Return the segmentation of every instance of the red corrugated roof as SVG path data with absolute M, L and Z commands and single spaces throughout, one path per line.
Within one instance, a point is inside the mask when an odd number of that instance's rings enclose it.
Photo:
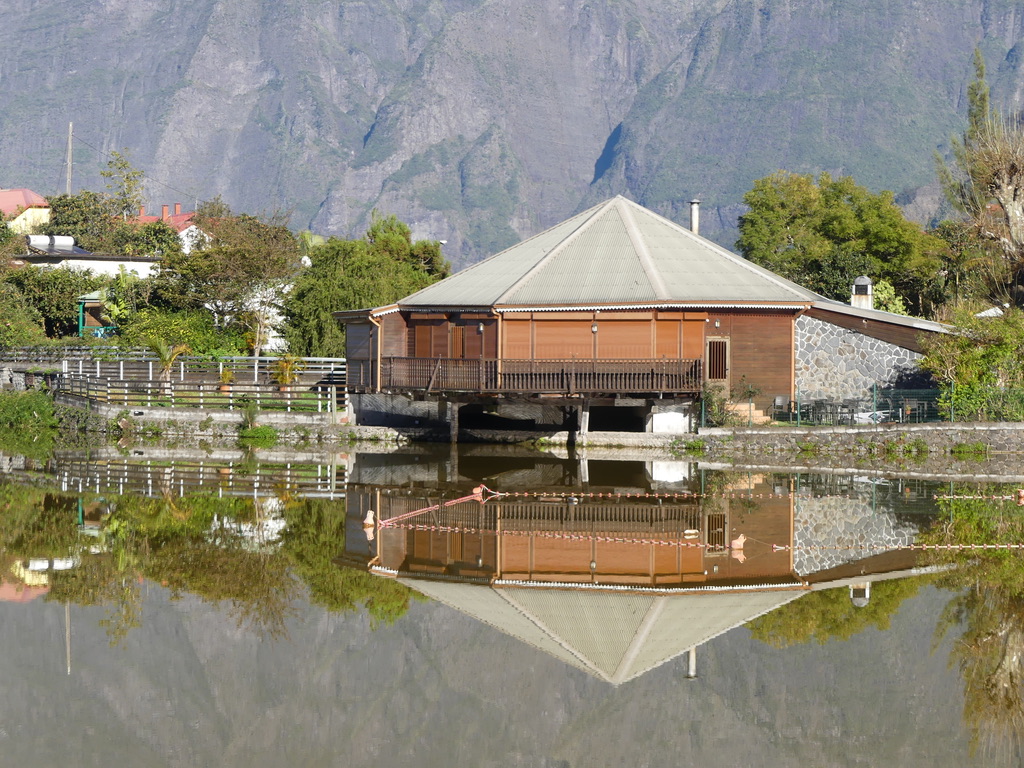
M 163 221 L 169 226 L 179 233 L 193 225 L 192 218 L 195 212 L 187 212 L 175 215 L 170 213 L 166 218 L 154 215 L 142 215 L 136 216 L 133 220 L 140 224 L 153 223 L 151 222 Z
M 6 582 L 0 583 L 0 601 L 5 602 L 16 602 L 20 603 L 29 602 L 49 592 L 49 586 L 29 586 L 21 584 Z
M 45 198 L 31 190 L 26 188 L 17 189 L 0 189 L 0 211 L 7 216 L 12 216 L 27 208 L 38 207 L 47 208 L 49 206 Z

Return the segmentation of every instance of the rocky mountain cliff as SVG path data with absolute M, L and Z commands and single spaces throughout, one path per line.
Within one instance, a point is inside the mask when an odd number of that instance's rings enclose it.
M 186 206 L 219 194 L 240 211 L 292 210 L 294 226 L 332 234 L 360 234 L 374 208 L 401 215 L 419 235 L 448 240 L 446 253 L 462 265 L 489 254 L 617 192 L 683 222 L 690 198 L 704 199 L 703 232 L 731 246 L 742 195 L 756 179 L 777 169 L 848 174 L 873 189 L 893 189 L 923 218 L 937 211 L 931 158 L 961 126 L 972 51 L 978 45 L 986 53 L 996 103 L 1016 105 L 1024 98 L 1021 66 L 1024 8 L 1017 0 L 860 0 L 372 0 L 172 0 L 159 4 L 97 0 L 77 4 L 11 0 L 5 4 L 5 44 L 0 51 L 0 185 L 54 193 L 64 189 L 64 148 L 68 121 L 75 123 L 74 187 L 102 189 L 100 174 L 110 150 L 128 147 L 135 164 L 147 172 L 150 206 L 181 200 Z

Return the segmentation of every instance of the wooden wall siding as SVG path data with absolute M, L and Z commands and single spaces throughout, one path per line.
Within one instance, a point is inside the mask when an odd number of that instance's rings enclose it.
M 709 314 L 707 335 L 730 338 L 730 384 L 735 393 L 741 386 L 743 381 L 761 391 L 753 399 L 755 409 L 768 410 L 777 395 L 792 397 L 794 376 L 792 348 L 794 314 L 790 313 L 765 313 L 733 311 Z M 714 327 L 717 320 L 720 327 Z
M 408 344 L 407 339 L 406 322 L 400 313 L 395 312 L 380 317 L 381 329 L 381 357 L 404 356 L 407 352 Z
M 533 359 L 592 359 L 594 355 L 595 334 L 591 330 L 592 320 L 572 320 L 550 321 L 545 318 L 533 321 L 534 345 Z
M 683 327 L 681 319 L 672 320 L 659 318 L 655 324 L 655 341 L 654 356 L 658 358 L 664 357 L 669 358 L 682 357 L 682 349 Z
M 346 327 L 346 357 L 348 361 L 347 370 L 347 380 L 350 386 L 372 388 L 376 386 L 376 342 L 375 335 L 376 327 L 369 323 L 349 323 Z
M 904 348 L 919 353 L 924 351 L 919 339 L 921 335 L 929 333 L 919 329 L 872 320 L 817 308 L 811 308 L 805 313 L 809 316 Z
M 694 320 L 688 318 L 683 321 L 682 334 L 682 347 L 681 358 L 686 359 L 704 359 L 705 337 L 708 323 L 703 318 Z
M 502 320 L 503 344 L 504 350 L 501 356 L 508 359 L 532 359 L 532 322 L 528 317 L 514 319 L 507 317 Z
M 360 323 L 349 323 L 346 328 L 346 358 L 351 359 L 372 359 L 373 355 L 371 325 Z
M 598 359 L 620 360 L 639 359 L 650 359 L 655 356 L 653 346 L 654 324 L 650 318 L 624 320 L 607 320 L 602 316 L 597 322 L 598 332 L 593 334 L 591 324 L 587 324 L 587 331 L 596 337 L 596 355 Z

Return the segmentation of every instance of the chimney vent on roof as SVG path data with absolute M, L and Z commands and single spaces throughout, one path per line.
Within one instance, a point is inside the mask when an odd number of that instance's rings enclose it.
M 181 214 L 181 204 L 180 202 L 176 202 L 175 204 L 174 202 L 174 215 L 176 216 Z
M 146 209 L 145 205 L 140 205 L 139 210 L 139 216 L 140 218 L 145 216 L 146 214 Z
M 161 221 L 162 220 L 166 221 L 168 217 L 169 213 L 169 205 L 164 204 L 162 207 Z
M 850 305 L 854 307 L 866 309 L 873 309 L 873 285 L 870 278 L 864 275 L 856 277 L 852 284 Z
M 690 201 L 690 229 L 695 234 L 699 234 L 699 211 L 700 199 L 694 199 Z

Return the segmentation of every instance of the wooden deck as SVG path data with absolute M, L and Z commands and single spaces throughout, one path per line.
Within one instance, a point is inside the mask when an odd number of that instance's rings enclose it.
M 380 361 L 380 381 L 376 382 L 376 365 L 370 360 L 348 360 L 347 383 L 349 392 L 448 392 L 486 394 L 551 394 L 574 395 L 651 394 L 696 394 L 701 391 L 703 376 L 702 360 L 692 359 L 612 360 L 556 360 L 424 358 L 386 357 Z

